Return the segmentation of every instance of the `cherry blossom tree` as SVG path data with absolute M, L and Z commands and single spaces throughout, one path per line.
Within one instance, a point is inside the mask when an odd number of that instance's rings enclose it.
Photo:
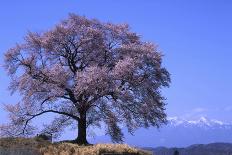
M 11 79 L 10 89 L 12 93 L 17 92 L 22 96 L 22 100 L 18 103 L 13 105 L 6 105 L 5 108 L 9 113 L 10 123 L 1 126 L 1 134 L 11 136 L 27 136 L 35 134 L 36 128 L 32 120 L 46 113 L 53 113 L 57 115 L 51 123 L 44 126 L 41 132 L 52 133 L 56 136 L 60 135 L 64 128 L 70 125 L 78 129 L 78 135 L 74 142 L 81 144 L 88 144 L 86 137 L 88 127 L 100 127 L 104 122 L 106 127 L 106 134 L 110 135 L 113 142 L 120 142 L 124 139 L 121 127 L 127 128 L 129 133 L 133 133 L 137 128 L 142 127 L 147 128 L 151 126 L 159 127 L 166 122 L 165 105 L 165 99 L 161 94 L 161 88 L 169 86 L 170 78 L 168 71 L 162 65 L 162 55 L 153 43 L 142 41 L 138 34 L 131 32 L 128 24 L 120 24 L 104 23 L 94 19 L 87 19 L 86 17 L 70 14 L 68 19 L 64 20 L 55 26 L 54 28 L 42 33 L 35 33 L 29 32 L 25 37 L 25 41 L 8 50 L 5 54 L 5 67 Z

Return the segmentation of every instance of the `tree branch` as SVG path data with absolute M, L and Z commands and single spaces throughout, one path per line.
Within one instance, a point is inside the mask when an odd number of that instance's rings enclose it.
M 79 121 L 79 117 L 72 115 L 72 114 L 60 111 L 52 110 L 46 110 L 41 112 L 37 114 L 32 115 L 34 114 L 29 114 L 28 112 L 27 116 L 32 116 L 29 120 L 29 121 L 36 117 L 46 113 L 54 113 L 63 115 L 68 116 L 78 121 Z

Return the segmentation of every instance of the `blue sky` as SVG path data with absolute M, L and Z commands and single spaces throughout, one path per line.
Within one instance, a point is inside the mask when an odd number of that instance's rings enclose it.
M 143 36 L 144 40 L 151 41 L 157 44 L 164 55 L 164 66 L 171 72 L 172 83 L 170 88 L 162 91 L 166 97 L 168 105 L 166 106 L 168 116 L 177 116 L 188 119 L 195 119 L 203 116 L 228 122 L 232 122 L 232 100 L 231 96 L 232 88 L 232 72 L 231 68 L 232 64 L 232 1 L 228 0 L 148 0 L 103 0 L 99 1 L 89 0 L 48 0 L 40 0 L 38 1 L 24 0 L 17 1 L 13 0 L 1 1 L 0 8 L 0 63 L 2 66 L 4 52 L 9 48 L 15 45 L 16 42 L 21 42 L 27 31 L 44 31 L 50 28 L 61 20 L 67 17 L 68 13 L 76 13 L 80 15 L 84 15 L 90 18 L 96 18 L 103 21 L 109 21 L 115 23 L 127 23 L 131 26 L 132 30 Z M 10 96 L 10 92 L 7 89 L 9 82 L 9 78 L 4 69 L 0 66 L 0 103 L 15 103 L 21 98 L 17 95 Z M 6 114 L 1 107 L 0 112 L 0 123 L 6 122 Z

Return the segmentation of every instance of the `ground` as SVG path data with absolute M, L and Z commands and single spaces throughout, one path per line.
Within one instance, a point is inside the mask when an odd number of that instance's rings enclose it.
M 149 152 L 135 148 L 129 146 L 125 144 L 99 144 L 88 146 L 82 146 L 65 142 L 52 143 L 36 138 L 3 138 L 5 139 L 0 139 L 0 154 L 3 155 L 56 155 L 100 155 L 106 153 L 111 153 L 111 155 L 115 154 L 130 155 L 152 155 Z

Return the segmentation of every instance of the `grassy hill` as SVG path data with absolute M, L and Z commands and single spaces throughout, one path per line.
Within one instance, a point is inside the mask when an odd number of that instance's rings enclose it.
M 151 155 L 151 153 L 131 147 L 125 144 L 98 144 L 90 146 L 80 146 L 75 144 L 67 143 L 55 143 L 53 144 L 48 142 L 41 139 L 35 138 L 30 139 L 24 138 L 2 138 L 4 139 L 0 139 L 0 154 L 3 155 L 100 155 L 106 153 L 116 154 L 129 155 Z

